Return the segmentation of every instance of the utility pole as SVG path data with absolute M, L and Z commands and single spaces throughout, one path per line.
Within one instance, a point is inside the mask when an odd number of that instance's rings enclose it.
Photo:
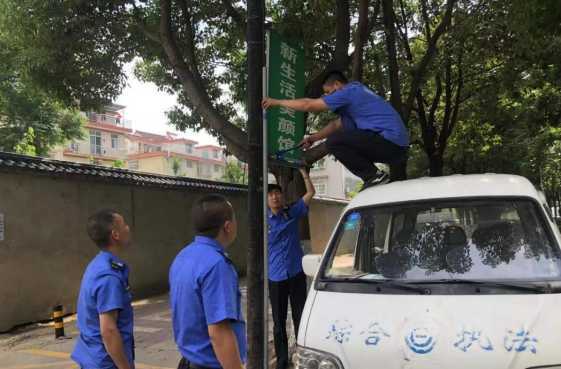
M 268 174 L 264 172 L 263 147 L 263 111 L 261 107 L 261 103 L 263 96 L 263 70 L 265 58 L 264 29 L 264 19 L 265 7 L 264 0 L 247 0 L 247 34 L 248 78 L 247 82 L 248 100 L 247 104 L 248 116 L 248 132 L 249 158 L 248 183 L 249 239 L 247 259 L 247 268 L 248 344 L 249 346 L 247 369 L 265 369 L 267 364 L 265 346 L 268 332 L 265 332 L 264 297 L 265 284 L 264 267 L 265 260 L 264 245 L 264 194 L 263 187 Z

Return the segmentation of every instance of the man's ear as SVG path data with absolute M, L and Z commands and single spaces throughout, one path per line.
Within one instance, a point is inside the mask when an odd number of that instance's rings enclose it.
M 117 232 L 114 228 L 111 232 L 111 238 L 115 240 L 119 240 L 120 238 L 120 236 L 119 232 Z
M 230 233 L 232 230 L 232 221 L 228 220 L 226 222 L 225 220 L 224 227 L 223 225 L 224 230 L 226 233 Z

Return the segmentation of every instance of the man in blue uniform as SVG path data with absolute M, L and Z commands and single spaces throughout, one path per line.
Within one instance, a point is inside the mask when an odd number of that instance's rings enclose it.
M 310 148 L 313 143 L 326 138 L 326 144 L 329 152 L 353 173 L 364 181 L 364 188 L 388 182 L 390 177 L 384 172 L 379 170 L 373 163 L 397 164 L 406 160 L 409 143 L 409 135 L 399 115 L 390 104 L 359 82 L 349 82 L 341 72 L 335 71 L 328 74 L 323 83 L 324 96 L 316 99 L 307 98 L 291 100 L 281 100 L 268 98 L 263 101 L 263 107 L 279 106 L 299 111 L 312 112 L 331 111 L 339 115 L 340 119 L 332 121 L 318 132 L 306 137 L 301 143 L 305 149 Z
M 102 210 L 89 218 L 87 228 L 88 235 L 101 250 L 87 267 L 82 279 L 77 307 L 78 326 L 80 334 L 71 357 L 83 369 L 134 369 L 133 311 L 131 303 L 132 299 L 128 281 L 129 271 L 128 267 L 120 256 L 130 243 L 130 230 L 122 215 L 112 210 Z
M 298 334 L 298 330 L 307 294 L 306 277 L 302 268 L 302 261 L 303 253 L 300 243 L 299 222 L 302 217 L 306 216 L 310 202 L 315 194 L 315 189 L 306 170 L 300 169 L 306 188 L 306 194 L 291 206 L 285 206 L 282 188 L 277 185 L 269 185 L 268 192 L 268 262 L 269 296 L 271 303 L 274 325 L 274 343 L 277 362 L 276 369 L 285 369 L 289 366 L 288 347 L 288 339 L 286 326 L 289 298 L 296 337 Z
M 232 205 L 221 195 L 207 195 L 196 202 L 192 210 L 192 221 L 197 235 L 192 243 L 180 251 L 173 262 L 169 273 L 171 309 L 175 341 L 182 356 L 178 369 L 202 369 L 209 368 L 242 369 L 247 356 L 245 328 L 245 323 L 241 308 L 241 295 L 239 291 L 238 277 L 233 264 L 226 254 L 226 249 L 235 241 L 237 234 L 237 223 Z

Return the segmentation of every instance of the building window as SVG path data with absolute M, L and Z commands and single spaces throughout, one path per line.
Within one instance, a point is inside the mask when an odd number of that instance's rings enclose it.
M 193 150 L 193 145 L 191 144 L 185 144 L 185 152 L 188 154 L 192 154 Z
M 129 160 L 128 163 L 128 168 L 132 170 L 138 170 L 139 166 L 139 164 L 138 160 Z
M 102 148 L 102 143 L 101 132 L 99 131 L 93 130 L 91 131 L 90 132 L 90 153 L 96 155 L 101 155 L 102 153 L 101 146 Z
M 326 165 L 325 158 L 323 158 L 314 163 L 312 170 L 321 170 L 325 169 Z
M 111 137 L 111 145 L 112 149 L 113 149 L 117 150 L 119 146 L 119 139 L 118 135 L 114 134 L 112 134 Z
M 213 156 L 216 160 L 217 159 L 219 158 L 219 153 L 216 149 L 214 152 L 213 150 Z
M 314 186 L 318 195 L 325 195 L 327 192 L 327 187 L 326 183 L 314 183 Z
M 203 151 L 202 154 L 203 158 L 209 159 L 207 158 L 209 158 L 209 154 L 208 151 Z
M 185 164 L 186 168 L 192 168 L 193 166 L 193 162 L 189 160 L 185 160 Z
M 215 173 L 219 173 L 221 169 L 221 166 L 219 165 L 214 165 L 214 171 Z
M 106 120 L 106 116 L 107 115 L 103 114 L 101 116 L 101 121 L 105 122 Z
M 79 150 L 79 144 L 76 142 L 72 142 L 70 146 L 70 150 L 74 152 L 78 152 Z
M 206 177 L 210 176 L 211 172 L 211 168 L 210 166 L 205 164 L 201 164 L 198 168 L 198 174 L 201 176 Z

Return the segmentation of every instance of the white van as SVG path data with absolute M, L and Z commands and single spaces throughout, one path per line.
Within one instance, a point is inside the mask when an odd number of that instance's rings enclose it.
M 301 369 L 364 369 L 423 368 L 438 369 L 482 368 L 499 369 L 561 368 L 561 237 L 538 192 L 527 179 L 518 176 L 486 174 L 417 179 L 373 187 L 360 193 L 346 208 L 323 255 L 307 255 L 303 262 L 305 273 L 314 277 L 302 318 L 297 343 L 296 368 Z

